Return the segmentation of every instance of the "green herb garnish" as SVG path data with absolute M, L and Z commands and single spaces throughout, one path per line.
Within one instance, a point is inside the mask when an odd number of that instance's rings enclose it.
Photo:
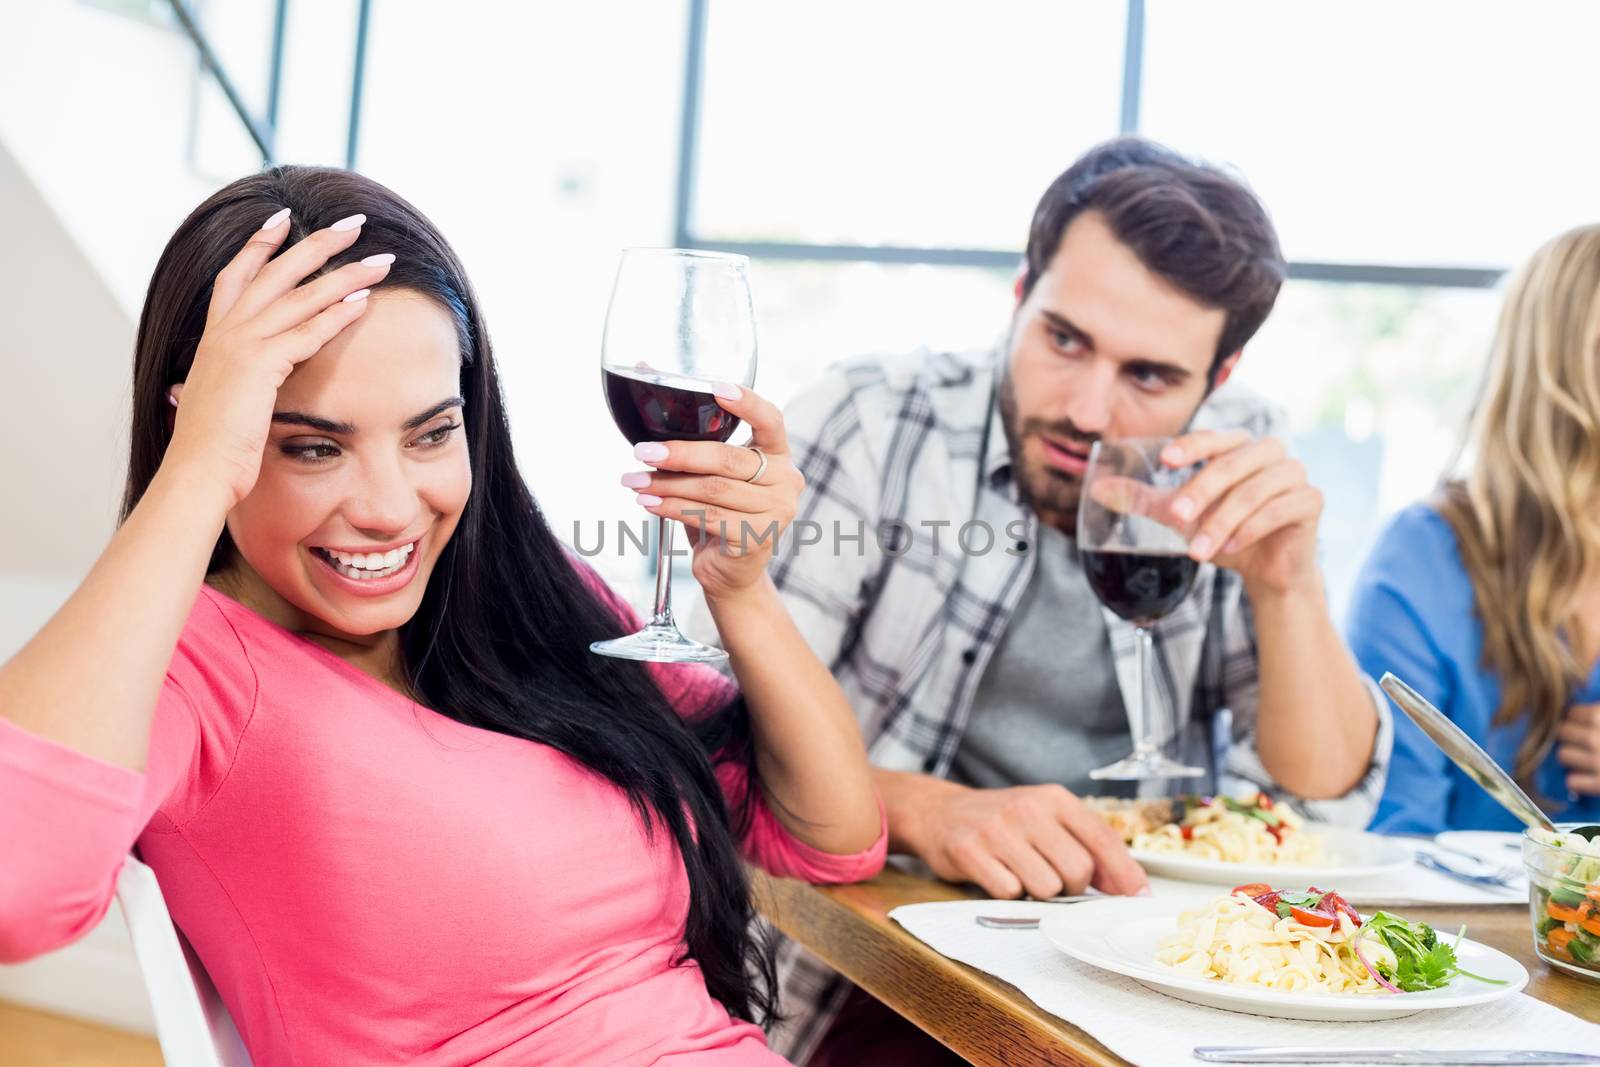
M 1503 980 L 1493 979 L 1464 970 L 1458 964 L 1455 950 L 1465 932 L 1464 925 L 1458 934 L 1454 945 L 1447 944 L 1438 938 L 1436 931 L 1427 923 L 1412 923 L 1386 912 L 1379 911 L 1368 920 L 1366 929 L 1378 935 L 1394 954 L 1397 961 L 1393 976 L 1386 974 L 1401 990 L 1409 992 L 1440 988 L 1446 985 L 1458 974 L 1480 981 L 1496 984 L 1505 984 Z
M 1326 894 L 1316 893 L 1297 893 L 1285 891 L 1278 894 L 1276 909 L 1280 918 L 1288 918 L 1292 916 L 1291 908 L 1299 908 L 1305 911 L 1313 911 L 1317 909 Z
M 1255 804 L 1247 804 L 1227 796 L 1221 796 L 1222 802 L 1230 811 L 1255 818 L 1269 825 L 1279 825 L 1283 820 L 1274 812 L 1260 807 Z

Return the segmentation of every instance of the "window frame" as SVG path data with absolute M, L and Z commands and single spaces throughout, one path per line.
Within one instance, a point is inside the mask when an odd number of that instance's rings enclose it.
M 689 0 L 679 145 L 679 162 L 674 199 L 673 244 L 678 247 L 737 253 L 760 259 L 849 263 L 918 264 L 1013 269 L 1022 261 L 1024 251 L 1005 249 L 760 241 L 718 238 L 698 231 L 694 218 L 704 86 L 705 46 L 710 0 Z M 1489 289 L 1499 285 L 1507 269 L 1305 261 L 1289 261 L 1287 277 L 1298 280 L 1427 287 Z M 1144 68 L 1145 0 L 1127 0 L 1119 133 L 1138 134 Z
M 177 27 L 195 46 L 200 71 L 211 76 L 261 155 L 264 167 L 277 163 L 275 151 L 286 31 L 288 0 L 275 0 L 265 113 L 258 115 L 247 105 L 234 80 L 218 56 L 188 0 L 168 0 Z M 366 56 L 370 24 L 371 0 L 358 0 L 344 167 L 355 170 L 359 142 Z M 191 108 L 190 142 L 192 147 L 197 136 L 198 108 Z

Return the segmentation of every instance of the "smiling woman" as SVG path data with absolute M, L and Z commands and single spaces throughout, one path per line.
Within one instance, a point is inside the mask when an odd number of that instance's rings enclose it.
M 349 172 L 280 166 L 226 186 L 186 219 L 157 264 L 136 342 L 131 456 L 123 525 L 82 588 L 0 674 L 0 838 L 19 861 L 0 869 L 0 960 L 24 959 L 77 938 L 104 914 L 122 857 L 135 843 L 236 1020 L 255 1062 L 604 1063 L 774 1063 L 756 1023 L 772 1013 L 772 958 L 755 936 L 742 856 L 784 875 L 852 881 L 881 865 L 886 838 L 855 721 L 842 694 L 784 613 L 764 569 L 773 545 L 718 545 L 708 597 L 741 689 L 702 667 L 661 668 L 589 655 L 588 645 L 634 629 L 633 614 L 554 538 L 516 466 L 488 335 L 462 265 L 428 220 L 389 190 Z M 776 408 L 745 390 L 718 400 L 772 446 L 763 473 L 744 485 L 751 511 L 788 521 L 800 488 Z M 685 506 L 751 455 L 725 444 L 668 445 L 658 466 Z

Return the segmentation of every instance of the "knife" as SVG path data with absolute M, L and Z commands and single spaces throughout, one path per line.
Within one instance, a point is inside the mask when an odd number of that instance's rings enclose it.
M 1556 828 L 1550 819 L 1497 763 L 1459 727 L 1422 696 L 1392 673 L 1385 673 L 1379 684 L 1390 697 L 1438 746 L 1444 753 L 1499 803 L 1527 826 L 1555 832 Z
M 1203 1046 L 1193 1049 L 1194 1056 L 1201 1061 L 1227 1063 L 1346 1063 L 1504 1065 L 1539 1064 L 1600 1064 L 1600 1056 L 1574 1052 L 1527 1050 L 1431 1050 L 1388 1048 L 1362 1049 L 1283 1046 Z

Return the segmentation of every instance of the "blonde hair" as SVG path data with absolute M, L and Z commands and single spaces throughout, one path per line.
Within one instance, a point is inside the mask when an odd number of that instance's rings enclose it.
M 1529 730 L 1516 755 L 1514 775 L 1526 785 L 1549 752 L 1570 700 L 1588 671 L 1575 650 L 1584 644 L 1578 612 L 1585 593 L 1600 577 L 1600 224 L 1570 230 L 1541 247 L 1511 282 L 1501 312 L 1490 361 L 1462 451 L 1471 461 L 1462 479 L 1444 484 L 1439 510 L 1453 527 L 1472 586 L 1483 633 L 1483 665 L 1496 673 L 1503 688 L 1493 723 L 1503 726 L 1526 714 Z

